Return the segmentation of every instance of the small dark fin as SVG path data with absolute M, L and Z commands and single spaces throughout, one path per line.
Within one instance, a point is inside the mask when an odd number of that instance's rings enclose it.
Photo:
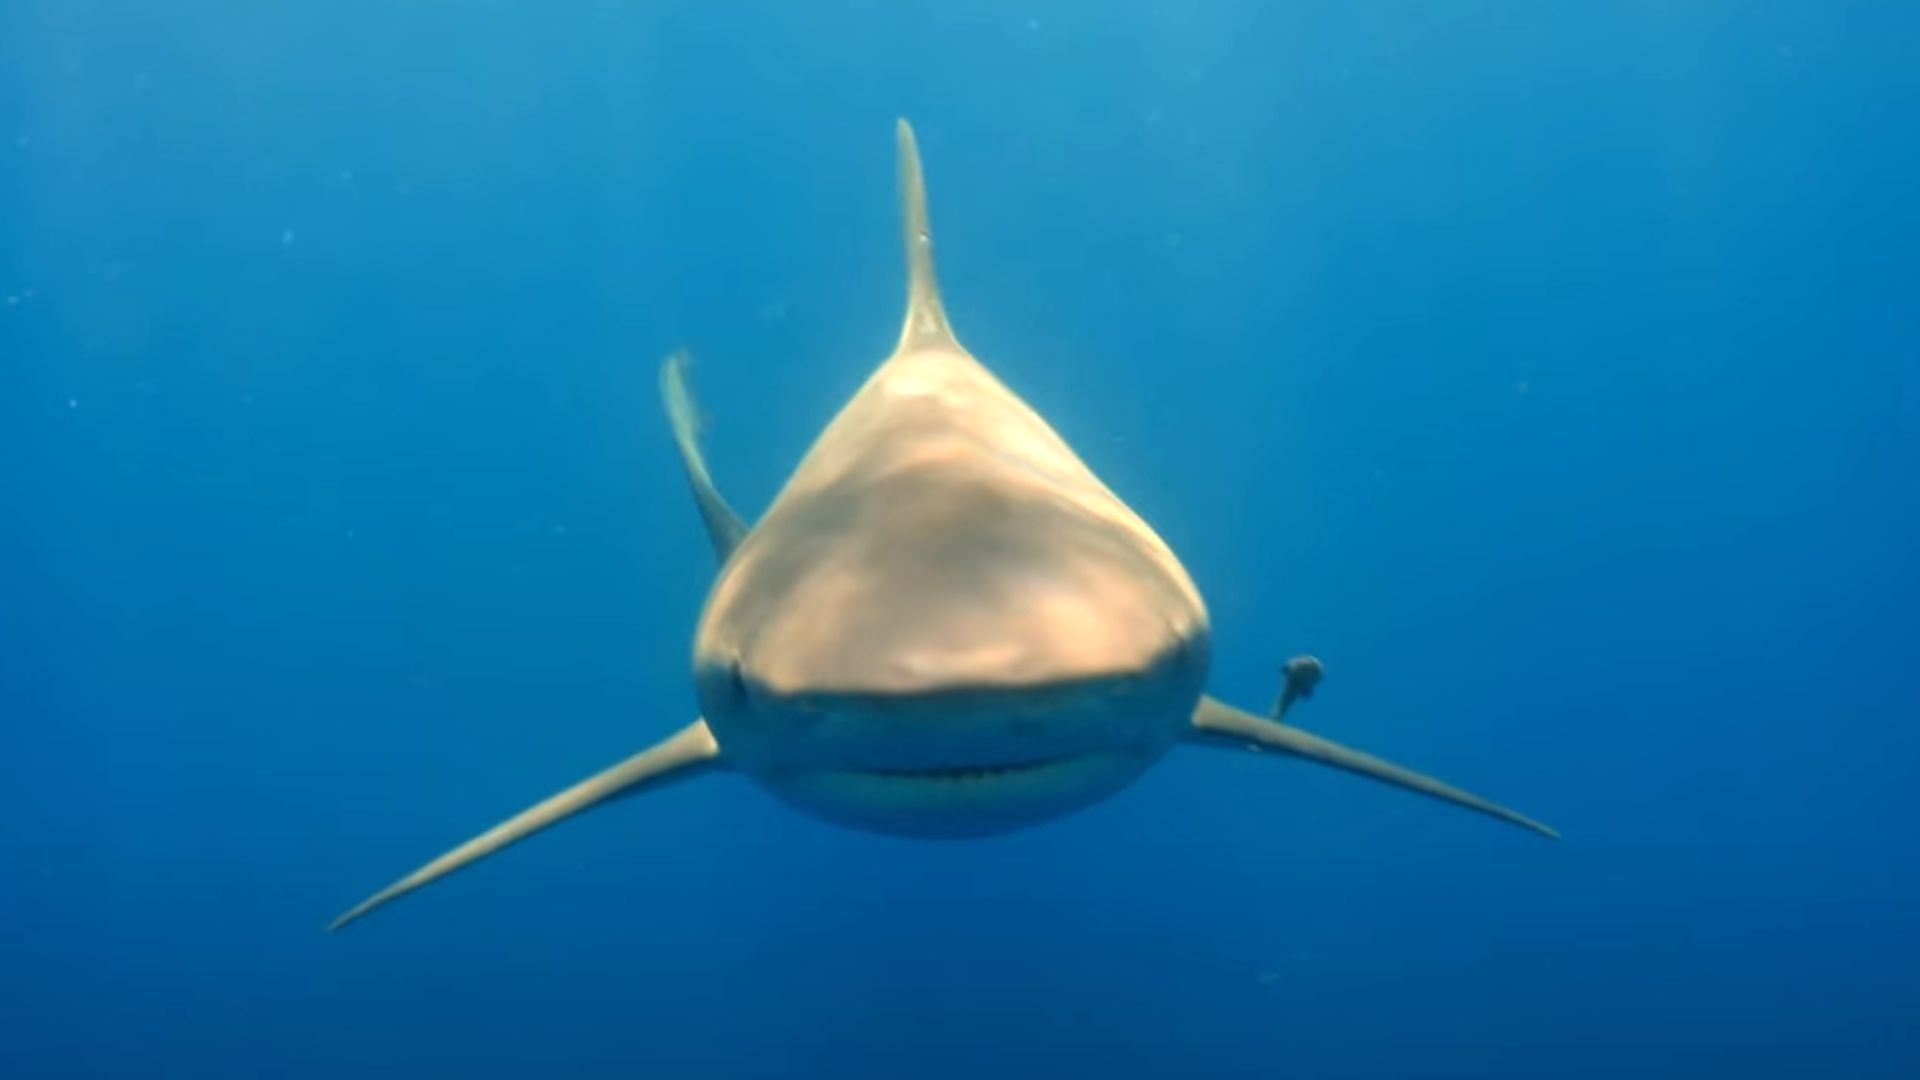
M 1292 658 L 1283 665 L 1283 687 L 1270 715 L 1273 720 L 1282 721 L 1293 704 L 1298 701 L 1308 699 L 1324 676 L 1324 665 L 1315 657 L 1303 654 Z
M 545 800 L 442 855 L 369 897 L 334 920 L 328 928 L 334 932 L 381 906 L 433 882 L 530 835 L 609 800 L 664 781 L 688 778 L 719 759 L 720 749 L 704 720 L 698 720 L 656 745 Z
M 685 369 L 690 359 L 686 350 L 678 350 L 663 363 L 660 376 L 662 398 L 691 491 L 706 529 L 717 561 L 723 564 L 748 531 L 744 522 L 718 491 L 712 479 L 699 442 L 703 418 L 686 379 Z
M 1209 697 L 1203 697 L 1192 719 L 1194 737 L 1237 745 L 1251 744 L 1317 762 L 1479 812 L 1557 840 L 1561 836 L 1556 830 L 1514 811 L 1433 778 L 1361 752 L 1347 748 L 1300 729 L 1247 713 Z
M 897 123 L 899 177 L 898 182 L 902 216 L 902 233 L 908 273 L 908 306 L 903 330 L 896 352 L 927 346 L 954 343 L 954 338 L 942 304 L 935 270 L 924 178 L 916 140 L 909 122 L 902 117 Z

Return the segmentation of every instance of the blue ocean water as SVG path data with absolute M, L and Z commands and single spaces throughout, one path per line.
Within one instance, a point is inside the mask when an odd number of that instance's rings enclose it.
M 0 1000 L 0 1074 L 10 1077 L 676 1076 L 1901 1077 L 1920 1075 L 1919 665 L 1920 251 L 1920 11 L 1907 4 L 1110 3 L 193 3 L 7 0 L 0 16 Z M 719 482 L 746 511 L 763 506 L 821 425 L 892 345 L 902 304 L 891 123 L 904 114 L 920 133 L 948 306 L 964 343 L 1040 410 L 1180 552 L 1212 607 L 1215 693 L 1263 709 L 1285 656 L 1312 650 L 1330 669 L 1300 723 L 1499 798 L 1564 830 L 1558 844 L 1343 775 L 1265 756 L 1179 749 L 1123 795 L 1068 819 L 993 840 L 935 844 L 859 834 L 800 817 L 742 779 L 724 776 L 613 805 L 534 839 L 334 936 L 326 920 L 418 862 L 689 720 L 688 639 L 712 566 L 654 397 L 659 360 L 690 346 Z

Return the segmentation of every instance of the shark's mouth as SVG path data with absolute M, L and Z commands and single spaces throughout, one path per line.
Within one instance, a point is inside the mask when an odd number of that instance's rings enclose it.
M 791 773 L 776 779 L 773 786 L 786 798 L 812 812 L 854 826 L 891 834 L 927 837 L 984 836 L 1042 821 L 1098 800 L 1120 789 L 1151 760 L 1151 756 L 1114 751 L 1096 751 L 1091 753 L 1010 761 L 959 764 L 845 763 L 835 769 Z
M 950 783 L 965 783 L 1009 779 L 1033 774 L 1070 764 L 1079 759 L 1063 757 L 1022 762 L 930 768 L 869 768 L 856 770 L 862 775 L 892 780 Z

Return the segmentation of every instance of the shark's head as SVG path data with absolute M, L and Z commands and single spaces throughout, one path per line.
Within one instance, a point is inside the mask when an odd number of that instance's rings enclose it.
M 734 766 L 802 809 L 847 825 L 915 836 L 964 836 L 997 832 L 1065 814 L 1120 790 L 1157 759 L 1183 733 L 1206 680 L 1210 639 L 1206 619 L 1183 576 L 1113 523 L 1088 516 L 1074 501 L 1032 486 L 993 484 L 972 475 L 966 461 L 931 453 L 923 464 L 793 503 L 764 520 L 727 566 L 700 623 L 694 675 L 703 713 Z

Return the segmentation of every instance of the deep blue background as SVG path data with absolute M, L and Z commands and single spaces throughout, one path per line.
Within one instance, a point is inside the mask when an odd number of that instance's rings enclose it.
M 1920 572 L 1919 9 L 1908 3 L 1515 4 L 1511 3 L 302 3 L 4 0 L 0 42 L 0 1073 L 12 1076 L 897 1076 L 1892 1077 L 1920 1073 Z M 1485 792 L 1563 828 L 1559 845 L 1340 775 L 1259 756 L 1181 750 L 1126 794 L 1070 820 L 987 842 L 920 845 L 804 820 L 733 776 L 618 805 L 545 835 L 335 937 L 321 928 L 340 909 L 421 860 L 688 720 L 688 637 L 711 567 L 653 396 L 660 357 L 691 345 L 721 483 L 754 511 L 895 337 L 901 300 L 890 123 L 904 113 L 923 140 L 949 306 L 964 342 L 1046 415 L 1181 552 L 1213 606 L 1216 692 L 1259 709 L 1286 654 L 1312 649 L 1331 669 L 1302 723 Z

